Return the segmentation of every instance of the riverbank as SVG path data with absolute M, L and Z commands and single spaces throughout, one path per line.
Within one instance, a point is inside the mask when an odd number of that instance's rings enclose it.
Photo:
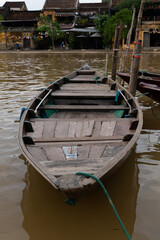
M 47 50 L 0 50 L 0 53 L 6 53 L 10 54 L 17 53 L 24 53 L 22 54 L 29 53 L 36 54 L 40 53 L 49 54 L 66 54 L 89 54 L 100 54 L 113 53 L 113 50 L 107 49 L 84 49 L 66 50 L 58 50 L 60 49 L 54 50 L 50 50 L 51 49 Z M 149 49 L 144 49 L 142 50 L 142 54 L 153 53 L 160 54 L 160 48 L 151 48 Z M 119 53 L 123 53 L 125 51 L 120 49 L 119 52 Z

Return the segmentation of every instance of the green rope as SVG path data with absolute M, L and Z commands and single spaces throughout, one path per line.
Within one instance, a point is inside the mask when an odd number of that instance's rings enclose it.
M 151 106 L 152 114 L 156 119 L 160 120 L 160 115 L 158 115 L 154 112 L 153 99 L 151 97 Z
M 75 206 L 76 204 L 76 203 L 75 199 L 67 199 L 65 200 L 66 204 L 67 204 L 71 206 Z
M 98 81 L 100 78 L 99 76 L 98 76 L 94 78 L 94 81 L 97 83 L 95 84 L 99 84 Z
M 114 205 L 105 187 L 101 181 L 99 180 L 101 179 L 99 179 L 93 175 L 86 173 L 81 172 L 77 172 L 76 175 L 82 175 L 93 178 L 93 179 L 97 181 L 103 190 L 108 199 L 110 204 L 111 204 L 113 210 L 122 228 L 128 239 L 131 240 L 131 238 L 124 225 L 118 214 Z
M 136 96 L 137 97 L 138 97 L 149 94 L 149 92 L 145 92 L 147 93 L 143 93 Z

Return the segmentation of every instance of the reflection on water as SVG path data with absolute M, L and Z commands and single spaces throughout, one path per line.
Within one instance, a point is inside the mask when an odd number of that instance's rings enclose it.
M 65 204 L 64 199 L 61 193 L 55 190 L 30 166 L 29 166 L 25 176 L 26 187 L 24 189 L 21 203 L 22 211 L 24 216 L 23 227 L 29 235 L 31 239 L 49 239 L 53 238 L 58 239 L 78 239 L 76 240 L 85 239 L 106 239 L 106 233 L 108 239 L 124 239 L 125 236 L 117 220 L 109 203 L 101 189 L 97 189 L 93 192 L 86 195 L 76 206 L 72 207 Z M 118 172 L 105 183 L 106 186 L 114 202 L 119 213 L 123 218 L 123 220 L 130 233 L 132 234 L 136 215 L 136 200 L 139 186 L 138 183 L 138 171 L 137 166 L 134 162 L 135 154 L 133 153 L 130 158 Z M 127 173 L 127 184 L 126 181 L 126 171 Z
M 32 167 L 27 165 L 25 160 L 20 151 L 17 140 L 19 115 L 22 107 L 25 107 L 41 88 L 46 87 L 50 82 L 55 80 L 82 66 L 86 61 L 95 69 L 100 71 L 100 75 L 103 75 L 105 71 L 105 54 L 100 53 L 92 54 L 41 54 L 15 53 L 13 54 L 0 54 L 0 61 L 0 137 L 0 235 L 0 239 L 7 240 L 19 239 L 24 240 L 28 239 L 35 240 L 54 239 L 58 240 L 101 239 L 120 240 L 126 238 L 102 190 L 98 188 L 94 191 L 87 194 L 75 207 L 71 207 L 65 204 L 62 194 L 54 190 L 47 181 L 42 178 Z M 118 212 L 128 231 L 134 240 L 159 240 L 160 231 L 159 227 L 160 217 L 160 181 L 159 177 L 160 173 L 159 161 L 160 143 L 159 131 L 160 122 L 159 118 L 160 114 L 160 107 L 159 103 L 153 102 L 154 108 L 154 114 L 157 118 L 153 116 L 150 99 L 143 95 L 139 100 L 144 113 L 144 123 L 143 130 L 131 155 L 125 163 L 105 184 Z M 153 54 L 146 54 L 142 56 L 140 69 L 158 72 L 159 68 L 159 55 Z M 111 55 L 109 55 L 109 73 L 111 68 Z M 130 62 L 127 63 L 129 68 Z

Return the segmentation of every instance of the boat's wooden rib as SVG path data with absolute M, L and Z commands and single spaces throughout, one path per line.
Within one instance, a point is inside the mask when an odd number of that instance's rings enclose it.
M 56 188 L 63 192 L 69 197 L 73 197 L 82 191 L 86 190 L 90 187 L 95 185 L 94 179 L 86 179 L 82 176 L 74 175 L 78 171 L 82 171 L 93 174 L 100 178 L 107 177 L 113 172 L 125 161 L 132 149 L 140 133 L 142 126 L 142 113 L 136 100 L 122 87 L 111 80 L 99 76 L 95 71 L 86 66 L 81 69 L 72 73 L 65 77 L 60 79 L 39 94 L 38 97 L 31 101 L 27 109 L 22 116 L 19 129 L 19 142 L 23 153 L 36 170 Z M 123 92 L 123 94 L 116 94 L 119 92 Z M 122 98 L 125 94 L 125 99 Z

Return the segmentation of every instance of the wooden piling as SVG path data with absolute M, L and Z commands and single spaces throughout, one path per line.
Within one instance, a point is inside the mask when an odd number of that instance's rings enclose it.
M 134 96 L 135 96 L 137 84 L 137 80 L 139 68 L 140 61 L 141 45 L 141 41 L 137 39 L 139 39 L 139 35 L 141 23 L 142 17 L 143 12 L 144 4 L 146 0 L 142 0 L 138 16 L 138 20 L 136 30 L 135 41 L 135 45 L 132 56 L 131 71 L 131 73 L 129 85 L 129 92 Z
M 132 20 L 130 29 L 128 33 L 126 43 L 126 47 L 124 57 L 123 67 L 123 71 L 125 71 L 125 67 L 128 54 L 128 52 L 130 48 L 130 44 L 133 30 L 134 23 L 135 17 L 136 9 L 134 8 L 132 16 Z
M 120 44 L 121 36 L 122 28 L 123 24 L 121 21 L 120 26 L 117 26 L 115 31 L 114 46 L 113 54 L 112 63 L 112 78 L 115 82 L 116 78 L 117 65 L 118 61 L 118 53 Z
M 135 42 L 135 48 L 134 55 L 132 55 L 132 66 L 130 78 L 129 88 L 129 92 L 134 96 L 135 96 L 137 84 L 137 80 L 139 68 L 140 60 L 140 55 L 138 54 L 141 54 L 141 42 L 139 39 L 139 42 L 138 40 L 136 44 Z
M 108 77 L 108 54 L 106 54 L 106 63 L 105 76 Z

